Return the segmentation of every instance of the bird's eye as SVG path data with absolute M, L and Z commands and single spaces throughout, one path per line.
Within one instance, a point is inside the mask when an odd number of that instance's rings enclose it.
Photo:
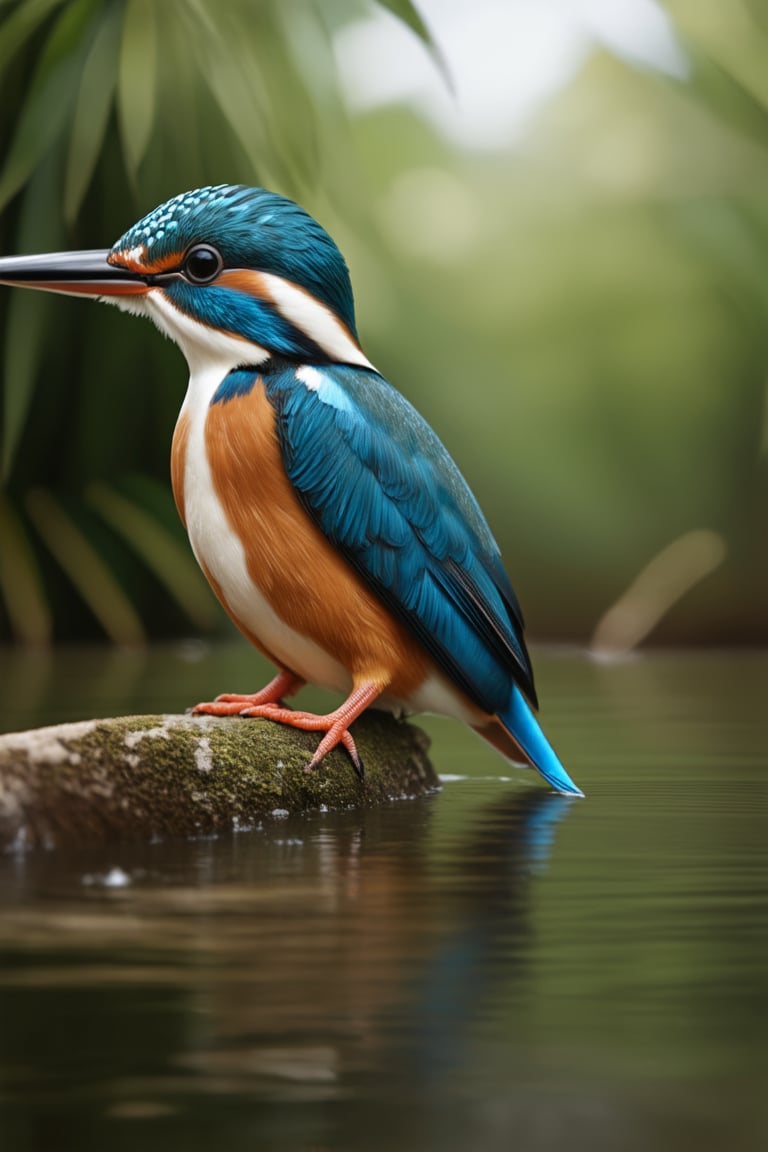
M 223 260 L 219 252 L 209 245 L 202 244 L 194 247 L 189 251 L 184 262 L 183 270 L 188 280 L 196 284 L 205 284 L 211 282 L 218 274 L 223 266 Z

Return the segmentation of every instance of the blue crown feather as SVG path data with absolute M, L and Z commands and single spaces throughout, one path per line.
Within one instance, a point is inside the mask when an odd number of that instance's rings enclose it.
M 249 268 L 273 274 L 301 287 L 330 308 L 357 339 L 351 282 L 345 260 L 331 236 L 301 207 L 289 199 L 261 188 L 227 184 L 207 187 L 178 195 L 156 208 L 126 232 L 111 249 L 113 255 L 144 247 L 152 262 L 177 253 L 182 254 L 196 243 L 210 244 L 220 252 L 226 268 Z

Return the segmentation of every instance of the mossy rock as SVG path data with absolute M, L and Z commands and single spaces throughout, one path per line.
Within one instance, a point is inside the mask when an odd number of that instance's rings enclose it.
M 199 835 L 246 827 L 265 818 L 318 810 L 348 809 L 424 795 L 439 786 L 427 754 L 429 739 L 420 729 L 384 713 L 367 712 L 354 724 L 354 734 L 365 768 L 365 781 L 359 781 L 344 750 L 332 751 L 317 770 L 305 770 L 319 737 L 264 720 L 182 716 L 137 716 L 79 722 L 0 736 L 0 849 L 50 847 L 66 843 L 95 843 L 131 839 Z

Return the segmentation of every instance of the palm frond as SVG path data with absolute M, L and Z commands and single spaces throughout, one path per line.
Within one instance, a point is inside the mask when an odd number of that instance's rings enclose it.
M 69 225 L 75 221 L 82 205 L 83 198 L 94 173 L 105 138 L 117 77 L 117 61 L 120 42 L 120 11 L 113 5 L 108 8 L 94 39 L 84 64 L 72 120 L 64 183 L 64 216 Z
M 128 174 L 134 185 L 138 179 L 138 170 L 147 149 L 154 121 L 158 55 L 157 32 L 153 0 L 128 0 L 124 13 L 119 59 L 118 86 L 118 107 L 122 144 Z
M 8 617 L 12 635 L 20 642 L 32 645 L 44 645 L 49 643 L 52 635 L 52 614 L 46 597 L 39 565 L 31 544 L 19 518 L 8 501 L 0 491 L 0 537 L 2 544 L 0 551 L 0 596 Z
M 217 617 L 215 605 L 207 586 L 188 548 L 147 510 L 104 484 L 93 484 L 87 491 L 86 498 L 115 532 L 123 538 L 159 580 L 172 600 L 178 605 L 196 629 L 204 632 L 209 631 Z
M 0 441 L 0 483 L 9 477 L 17 448 L 29 410 L 45 345 L 44 335 L 51 301 L 44 293 L 12 293 L 9 303 L 3 362 L 6 385 L 2 393 L 2 437 Z M 61 236 L 55 202 L 56 189 L 49 162 L 38 168 L 29 182 L 20 217 L 18 234 L 21 250 L 33 250 L 37 247 L 55 249 L 59 247 Z
M 51 492 L 43 489 L 33 489 L 27 494 L 26 507 L 40 537 L 113 643 L 124 646 L 139 646 L 145 643 L 146 635 L 141 621 L 130 600 L 94 546 Z

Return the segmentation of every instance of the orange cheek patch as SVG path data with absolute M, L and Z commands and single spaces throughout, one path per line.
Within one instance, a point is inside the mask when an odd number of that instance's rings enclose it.
M 238 269 L 234 270 L 223 270 L 214 282 L 219 286 L 267 301 L 273 300 L 260 273 L 248 270 Z
M 146 250 L 142 247 L 139 251 L 142 255 L 137 257 L 134 250 L 124 250 L 110 255 L 107 259 L 108 263 L 114 266 L 123 267 L 141 274 L 155 274 L 173 270 L 179 268 L 183 260 L 183 252 L 173 252 L 152 260 L 146 260 Z

